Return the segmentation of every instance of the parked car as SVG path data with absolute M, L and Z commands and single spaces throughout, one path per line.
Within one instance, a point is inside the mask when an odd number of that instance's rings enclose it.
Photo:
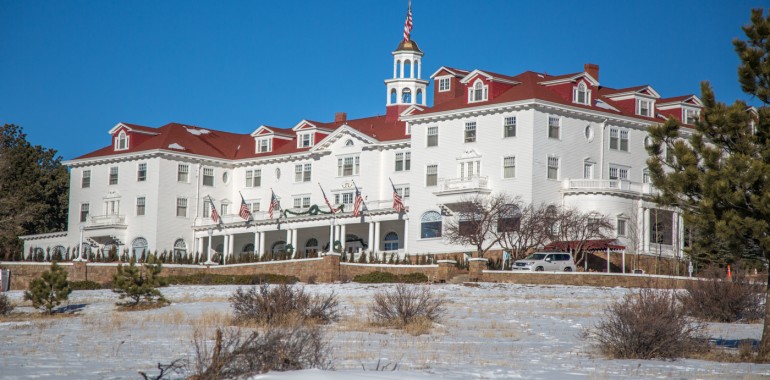
M 523 259 L 515 261 L 511 270 L 542 271 L 555 271 L 574 272 L 576 268 L 571 254 L 567 252 L 535 252 Z

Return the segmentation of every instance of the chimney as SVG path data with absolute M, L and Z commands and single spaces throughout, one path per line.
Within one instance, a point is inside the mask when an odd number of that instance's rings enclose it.
M 585 65 L 584 63 L 584 71 L 590 75 L 599 82 L 599 65 L 590 63 L 586 63 Z
M 347 116 L 345 112 L 337 112 L 336 114 L 335 112 L 335 117 L 334 121 L 337 122 L 344 122 L 347 120 Z

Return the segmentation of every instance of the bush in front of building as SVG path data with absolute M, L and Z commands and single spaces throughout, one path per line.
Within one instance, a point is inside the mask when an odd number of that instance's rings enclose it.
M 388 272 L 375 271 L 362 275 L 358 275 L 353 278 L 353 282 L 364 283 L 423 283 L 428 282 L 428 278 L 424 273 L 416 272 L 402 275 L 398 275 Z
M 685 291 L 679 298 L 688 314 L 693 317 L 707 322 L 735 322 L 739 321 L 750 322 L 762 320 L 764 309 L 765 289 L 764 284 L 752 282 L 741 269 L 736 271 L 728 279 L 726 273 L 719 269 L 715 268 L 707 271 L 702 279 L 686 282 Z
M 168 285 L 258 285 L 267 283 L 270 284 L 292 284 L 300 281 L 296 276 L 288 276 L 276 274 L 235 275 L 197 273 L 190 275 L 176 275 L 164 277 L 165 281 Z
M 73 291 L 76 290 L 93 290 L 106 289 L 110 287 L 90 280 L 85 280 L 83 281 L 76 281 L 70 282 L 70 287 Z
M 141 267 L 136 267 L 136 261 L 132 258 L 127 266 L 119 264 L 117 270 L 112 279 L 112 290 L 119 295 L 119 299 L 127 301 L 115 303 L 120 306 L 135 307 L 142 303 L 149 305 L 160 305 L 168 303 L 161 293 L 158 288 L 165 283 L 164 279 L 158 276 L 162 269 L 162 264 L 151 255 L 147 258 L 147 262 Z
M 52 314 L 54 309 L 67 299 L 72 290 L 67 279 L 68 274 L 64 269 L 55 262 L 52 262 L 50 269 L 42 273 L 42 275 L 31 282 L 28 289 L 24 294 L 24 299 L 32 301 L 33 307 L 40 309 L 45 309 L 46 313 Z
M 2 293 L 0 293 L 0 316 L 6 315 L 10 313 L 14 308 L 14 307 L 11 303 L 6 294 Z
M 307 294 L 302 286 L 283 284 L 271 287 L 267 283 L 257 287 L 253 287 L 245 291 L 241 287 L 229 298 L 233 308 L 236 322 L 241 323 L 247 323 L 251 322 L 264 325 L 280 325 L 309 322 L 316 323 L 327 323 L 339 320 L 339 302 L 333 291 L 329 296 Z
M 430 326 L 435 322 L 441 321 L 446 312 L 446 299 L 435 295 L 427 285 L 416 285 L 398 284 L 395 288 L 375 293 L 373 303 L 369 306 L 370 320 L 373 324 L 378 325 L 404 329 L 408 331 L 416 329 L 410 327 L 415 325 L 424 326 Z M 420 333 L 425 332 L 427 328 L 420 328 Z

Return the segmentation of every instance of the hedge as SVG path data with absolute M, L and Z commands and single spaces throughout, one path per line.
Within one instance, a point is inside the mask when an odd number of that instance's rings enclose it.
M 416 272 L 403 275 L 397 275 L 392 273 L 386 272 L 376 271 L 361 275 L 358 275 L 353 278 L 353 282 L 364 283 L 423 283 L 428 282 L 428 278 L 424 273 Z

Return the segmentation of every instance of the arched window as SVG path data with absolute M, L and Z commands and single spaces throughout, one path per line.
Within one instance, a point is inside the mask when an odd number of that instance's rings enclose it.
M 279 241 L 275 243 L 271 246 L 271 251 L 274 256 L 285 251 L 286 242 L 284 241 Z
M 318 240 L 314 238 L 311 238 L 306 241 L 304 253 L 305 253 L 305 257 L 308 257 L 316 253 L 317 253 L 319 246 Z
M 51 251 L 51 260 L 53 260 L 60 261 L 64 259 L 66 252 L 66 251 L 65 247 L 61 245 L 56 245 Z
M 345 144 L 345 146 L 353 146 L 354 144 L 353 140 L 352 139 L 348 139 Z
M 586 86 L 584 82 L 580 82 L 577 87 L 574 88 L 573 101 L 579 104 L 589 104 L 589 93 Z
M 396 63 L 396 67 L 395 78 L 400 78 L 402 75 L 402 62 L 399 60 L 397 60 Z
M 411 78 L 412 76 L 411 65 L 411 61 L 407 59 L 407 60 L 404 61 L 402 77 L 405 78 Z
M 416 95 L 416 103 L 419 104 L 423 104 L 423 91 L 418 89 Z
M 244 245 L 241 252 L 254 252 L 254 244 L 250 243 Z
M 184 257 L 187 255 L 186 244 L 184 240 L 182 239 L 177 239 L 174 244 L 174 257 L 179 256 Z
M 146 255 L 147 251 L 148 244 L 146 240 L 147 239 L 141 238 L 143 237 L 138 237 L 132 241 L 131 247 L 132 251 L 131 252 L 134 256 L 135 257 L 139 258 L 144 252 Z
M 415 60 L 414 65 L 414 70 L 415 74 L 414 76 L 415 78 L 419 78 L 420 76 L 420 67 L 421 63 L 420 60 Z
M 442 236 L 442 219 L 441 214 L 435 211 L 428 211 L 422 215 L 421 220 L 421 238 L 434 238 Z
M 118 136 L 116 143 L 115 149 L 118 150 L 123 150 L 128 149 L 128 137 L 125 131 L 121 131 Z
M 390 98 L 390 104 L 396 104 L 398 99 L 397 96 L 397 91 L 396 89 L 392 89 L 391 91 Z
M 477 79 L 474 84 L 470 91 L 469 96 L 469 102 L 476 102 L 483 101 L 487 100 L 488 92 L 488 86 L 484 85 L 480 79 Z
M 214 249 L 215 252 L 221 254 L 223 251 L 224 247 L 223 243 L 219 243 L 221 244 L 217 244 Z
M 411 103 L 412 96 L 411 91 L 410 89 L 406 88 L 402 90 L 402 103 Z
M 399 239 L 397 234 L 394 232 L 390 232 L 384 236 L 384 250 L 387 251 L 395 251 L 399 249 L 398 243 Z

